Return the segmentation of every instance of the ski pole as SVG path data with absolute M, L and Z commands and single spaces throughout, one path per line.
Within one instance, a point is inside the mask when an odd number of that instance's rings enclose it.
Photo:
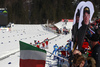
M 53 54 L 55 56 L 60 58 L 66 61 L 68 61 L 68 60 L 64 58 Z M 51 52 L 47 51 L 48 53 L 52 54 Z

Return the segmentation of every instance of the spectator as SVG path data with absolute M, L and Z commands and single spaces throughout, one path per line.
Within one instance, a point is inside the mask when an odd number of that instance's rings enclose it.
M 59 29 L 57 27 L 56 31 L 59 35 Z
M 88 50 L 90 50 L 90 47 L 88 42 L 83 42 L 83 43 L 82 47 L 84 51 L 83 52 L 84 57 L 88 57 L 89 53 Z
M 90 20 L 89 22 L 90 16 L 90 11 L 89 7 L 85 7 L 83 11 L 83 17 L 82 26 L 79 28 L 78 33 L 78 41 L 77 42 L 78 46 L 78 50 L 81 50 L 82 49 L 81 45 L 82 46 L 84 40 L 85 34 L 83 33 L 87 33 L 85 32 L 89 29 L 87 29 L 89 26 Z
M 73 53 L 73 55 L 77 54 L 82 55 L 82 54 L 79 50 L 75 49 Z
M 96 67 L 100 67 L 100 45 L 98 43 L 99 38 L 97 34 L 93 34 L 91 38 L 90 37 L 90 42 L 92 46 L 92 56 L 96 61 Z
M 97 31 L 97 33 L 99 36 L 99 45 L 100 43 L 100 27 Z
M 84 67 L 85 63 L 85 59 L 82 55 L 76 54 L 74 56 L 73 62 L 73 66 L 76 67 Z
M 72 38 L 74 45 L 77 40 L 78 28 L 79 21 L 80 15 L 80 10 L 78 8 L 76 15 L 76 21 L 74 25 L 73 24 L 72 33 Z
M 90 57 L 87 58 L 87 64 L 88 62 L 87 67 L 96 67 L 96 60 L 95 62 L 94 58 Z

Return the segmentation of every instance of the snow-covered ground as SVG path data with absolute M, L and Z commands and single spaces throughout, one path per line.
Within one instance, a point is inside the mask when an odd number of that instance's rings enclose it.
M 67 34 L 68 35 L 64 35 L 60 34 L 58 37 L 58 35 L 47 30 L 41 25 L 29 25 L 21 24 L 23 25 L 19 24 L 15 24 L 15 25 L 12 29 L 11 27 L 11 31 L 0 30 L 0 67 L 19 67 L 20 56 L 19 47 L 19 41 L 23 41 L 27 43 L 31 43 L 30 42 L 34 44 L 34 40 L 38 40 L 37 41 L 39 40 L 41 43 L 44 39 L 49 38 L 47 39 L 55 38 L 49 41 L 49 48 L 47 49 L 46 50 L 50 52 L 54 51 L 53 50 L 53 46 L 54 44 L 58 44 L 58 46 L 61 46 L 66 44 L 68 39 L 72 38 L 71 37 L 71 33 Z M 47 57 L 50 56 L 49 52 L 48 54 L 47 52 L 46 62 L 46 66 L 44 67 L 51 67 L 49 66 L 56 67 L 55 64 L 56 64 L 56 60 L 52 60 L 53 57 L 49 58 L 51 57 Z M 70 22 L 68 22 L 66 27 L 70 29 L 72 28 L 72 24 L 74 23 Z

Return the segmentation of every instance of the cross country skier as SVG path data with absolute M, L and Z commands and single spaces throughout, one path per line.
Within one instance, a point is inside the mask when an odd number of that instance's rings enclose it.
M 48 43 L 49 39 L 47 39 L 49 38 L 45 39 L 46 47 L 48 50 Z
M 43 40 L 42 45 L 42 47 L 45 48 L 45 42 Z
M 60 56 L 62 56 L 62 52 L 61 54 L 62 48 L 61 50 L 62 46 L 61 46 L 57 49 L 58 53 L 58 56 L 62 57 Z M 58 57 L 57 57 L 58 62 L 57 60 L 57 66 L 60 67 L 61 67 L 61 61 L 62 59 Z
M 56 43 L 53 47 L 54 49 L 51 55 L 50 54 L 50 58 L 55 52 L 55 56 L 57 53 L 56 54 L 58 47 L 58 45 Z
M 40 48 L 40 42 L 39 41 L 36 43 L 36 47 Z

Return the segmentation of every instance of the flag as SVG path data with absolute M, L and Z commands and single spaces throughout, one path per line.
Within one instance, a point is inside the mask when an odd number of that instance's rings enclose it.
M 45 67 L 46 57 L 46 51 L 42 49 L 40 49 L 29 44 L 25 43 L 21 41 L 19 42 L 20 44 L 20 67 Z

